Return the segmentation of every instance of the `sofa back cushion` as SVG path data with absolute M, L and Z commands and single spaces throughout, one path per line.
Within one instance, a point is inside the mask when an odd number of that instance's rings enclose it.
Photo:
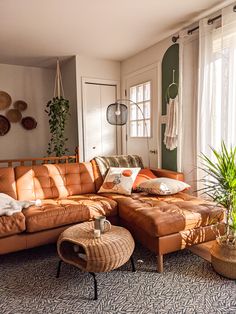
M 15 168 L 16 186 L 19 200 L 34 200 L 39 199 L 62 198 L 72 195 L 78 194 L 95 193 L 95 188 L 92 167 L 90 163 L 71 163 L 67 164 L 49 164 L 33 166 L 19 166 Z
M 4 168 L 0 168 L 0 193 L 4 193 L 7 194 L 15 199 L 17 199 L 16 186 L 15 179 L 14 168 L 10 167 L 6 167 Z

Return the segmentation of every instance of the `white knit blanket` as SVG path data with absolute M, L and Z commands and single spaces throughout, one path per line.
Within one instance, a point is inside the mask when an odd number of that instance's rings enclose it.
M 10 216 L 14 214 L 14 213 L 21 212 L 23 208 L 27 208 L 32 205 L 40 206 L 41 205 L 41 201 L 40 200 L 32 201 L 18 201 L 14 199 L 8 195 L 3 193 L 0 193 L 0 216 L 7 215 L 5 216 Z

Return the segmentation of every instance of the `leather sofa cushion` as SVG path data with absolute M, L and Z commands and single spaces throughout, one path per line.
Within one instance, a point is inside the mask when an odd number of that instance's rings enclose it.
M 68 164 L 49 164 L 34 166 L 19 166 L 15 168 L 16 183 L 19 200 L 29 200 L 59 198 L 65 198 L 71 195 L 78 194 L 95 193 L 95 188 L 92 167 L 90 163 L 72 163 Z
M 16 234 L 23 232 L 26 228 L 25 223 L 25 219 L 24 215 L 20 212 L 18 213 L 16 213 L 11 216 L 0 216 L 0 238 Z
M 165 169 L 158 168 L 154 169 L 156 168 L 151 168 L 152 174 L 153 172 L 155 176 L 160 177 L 164 177 L 177 180 L 182 181 L 184 181 L 184 174 L 180 172 L 173 171 Z
M 138 174 L 133 184 L 133 190 L 137 190 L 137 187 L 142 183 L 147 181 L 151 179 L 155 179 L 157 178 L 150 169 L 146 168 L 142 169 L 141 169 Z
M 104 181 L 98 166 L 95 160 L 93 160 L 95 159 L 91 160 L 91 164 L 93 169 L 94 179 L 96 190 L 97 191 L 99 190 L 103 183 L 103 181 Z
M 204 226 L 210 225 L 223 220 L 224 216 L 224 211 L 222 207 L 213 206 L 213 203 L 194 197 L 182 192 L 169 196 L 151 196 L 144 193 L 133 193 L 131 197 L 123 196 L 116 194 L 102 194 L 116 201 L 119 206 L 119 215 L 123 220 L 144 230 L 150 235 L 154 237 L 158 237 L 171 234 L 182 231 Z
M 26 220 L 26 232 L 35 232 L 49 229 L 73 223 L 87 221 L 101 215 L 108 216 L 113 216 L 117 214 L 117 204 L 115 201 L 93 194 L 87 194 L 85 195 L 81 195 L 71 196 L 66 199 L 48 199 L 42 201 L 42 206 L 40 207 L 32 206 L 28 208 L 23 210 Z
M 3 193 L 7 194 L 15 199 L 17 199 L 16 186 L 15 179 L 14 168 L 10 167 L 6 167 L 8 168 L 0 168 L 0 192 Z

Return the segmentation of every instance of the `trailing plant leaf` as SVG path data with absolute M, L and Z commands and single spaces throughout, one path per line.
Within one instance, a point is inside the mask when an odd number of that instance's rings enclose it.
M 51 136 L 48 146 L 47 152 L 48 156 L 52 155 L 52 154 L 58 157 L 65 155 L 68 150 L 65 146 L 68 139 L 64 136 L 66 124 L 69 116 L 69 101 L 61 97 L 55 97 L 47 103 L 45 111 L 48 115 L 49 119 L 49 125 Z

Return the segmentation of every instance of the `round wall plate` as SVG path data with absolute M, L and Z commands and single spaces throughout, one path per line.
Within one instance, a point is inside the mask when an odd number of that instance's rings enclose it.
M 7 93 L 3 91 L 0 91 L 0 110 L 4 110 L 10 106 L 12 102 L 11 96 Z
M 21 121 L 22 117 L 22 116 L 21 112 L 17 109 L 11 109 L 7 111 L 6 116 L 11 123 L 16 123 Z
M 37 124 L 37 122 L 33 117 L 27 116 L 28 117 L 24 117 L 21 121 L 22 126 L 27 130 L 31 130 L 35 128 L 36 128 Z
M 11 126 L 9 121 L 5 116 L 1 115 L 0 116 L 0 136 L 3 136 L 9 132 Z
M 26 110 L 28 105 L 27 104 L 26 102 L 22 100 L 19 100 L 14 103 L 14 108 L 19 110 L 20 111 L 24 111 Z

